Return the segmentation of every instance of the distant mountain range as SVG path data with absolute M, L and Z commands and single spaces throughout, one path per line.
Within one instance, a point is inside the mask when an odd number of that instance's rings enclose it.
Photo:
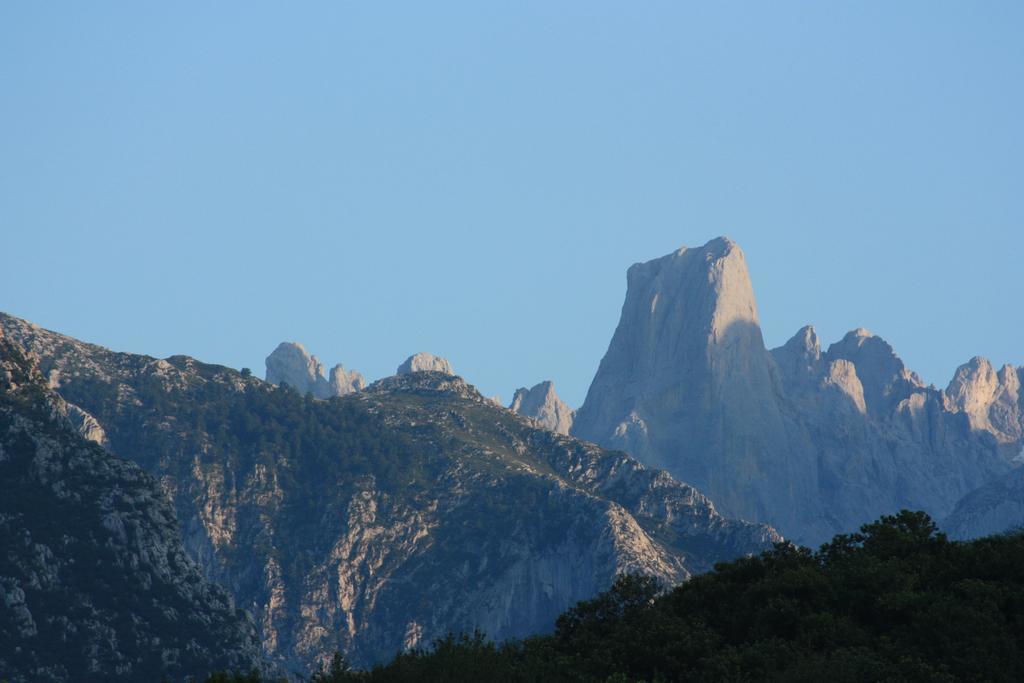
M 95 665 L 98 671 L 151 671 L 153 656 L 173 662 L 172 675 L 194 673 L 202 660 L 233 665 L 257 663 L 304 673 L 339 649 L 358 665 L 370 664 L 453 631 L 481 629 L 496 640 L 544 632 L 567 607 L 606 589 L 621 572 L 638 572 L 673 585 L 722 561 L 765 550 L 785 537 L 812 545 L 904 508 L 925 510 L 959 539 L 1024 525 L 1024 370 L 975 358 L 960 368 L 946 390 L 924 385 L 884 340 L 860 328 L 823 350 L 813 328 L 805 327 L 781 348 L 765 348 L 744 253 L 727 238 L 630 267 L 621 319 L 582 406 L 576 412 L 559 399 L 550 380 L 518 389 L 508 409 L 481 395 L 440 356 L 413 354 L 391 376 L 368 385 L 360 373 L 337 365 L 330 372 L 298 342 L 282 342 L 266 359 L 266 380 L 180 355 L 164 359 L 114 352 L 0 313 L 3 410 L 0 486 L 33 495 L 52 527 L 31 515 L 24 495 L 0 501 L 0 523 L 9 560 L 0 559 L 0 597 L 10 606 L 0 634 L 22 644 L 16 658 L 0 652 L 0 677 L 29 680 L 48 665 L 66 681 L 103 633 L 115 632 L 122 647 Z M 66 570 L 96 543 L 133 596 L 163 585 L 152 601 L 153 618 L 132 626 L 106 622 L 144 608 L 117 597 L 117 587 Z M 70 624 L 54 599 L 98 606 L 114 600 L 85 626 Z M 83 642 L 46 663 L 45 647 L 71 628 Z M 157 567 L 137 545 L 149 533 L 163 556 L 178 558 Z M 96 474 L 80 477 L 39 465 L 56 457 Z M 123 509 L 109 502 L 130 489 L 124 509 L 142 521 L 125 537 Z M 194 621 L 195 646 L 177 645 L 181 619 Z M 31 569 L 50 551 L 55 575 Z M 77 529 L 74 543 L 59 540 L 59 526 Z
M 83 422 L 112 453 L 134 461 L 156 478 L 176 508 L 186 548 L 209 579 L 223 585 L 256 620 L 265 656 L 283 668 L 304 672 L 339 649 L 360 665 L 378 661 L 403 648 L 429 642 L 447 632 L 480 628 L 496 639 L 547 631 L 565 608 L 608 587 L 619 572 L 640 572 L 674 584 L 721 561 L 768 548 L 781 537 L 768 526 L 724 519 L 700 492 L 622 454 L 543 429 L 537 422 L 495 405 L 460 378 L 431 368 L 451 369 L 440 359 L 419 355 L 402 365 L 400 374 L 330 400 L 315 399 L 316 382 L 303 386 L 294 375 L 280 387 L 227 368 L 180 356 L 164 360 L 111 351 L 50 332 L 10 316 L 0 316 L 0 330 L 35 356 L 50 386 L 84 415 Z M 318 369 L 288 349 L 295 368 Z
M 628 452 L 647 464 L 665 469 L 707 493 L 726 514 L 772 524 L 788 537 L 813 544 L 902 508 L 921 509 L 941 520 L 970 492 L 1004 476 L 1019 465 L 1024 427 L 1024 397 L 1019 390 L 1024 371 L 1007 366 L 996 373 L 987 361 L 977 358 L 961 367 L 945 392 L 923 384 L 883 339 L 857 328 L 823 352 L 813 328 L 805 327 L 779 349 L 765 349 L 744 253 L 733 241 L 721 238 L 629 268 L 621 320 L 571 430 L 573 435 Z M 1024 519 L 1005 517 L 987 530 Z

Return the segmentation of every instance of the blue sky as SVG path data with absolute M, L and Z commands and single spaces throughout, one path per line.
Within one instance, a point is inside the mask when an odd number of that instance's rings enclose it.
M 482 391 L 509 399 L 515 387 L 551 377 L 570 404 L 580 404 L 617 321 L 628 265 L 728 233 L 748 254 L 767 344 L 780 345 L 803 324 L 814 323 L 826 343 L 861 325 L 885 337 L 925 380 L 944 386 L 959 363 L 981 354 L 998 363 L 1024 363 L 1024 40 L 1024 2 L 690 3 L 671 2 L 317 3 L 33 3 L 0 4 L 0 309 L 89 341 L 157 356 L 181 353 L 262 373 L 264 356 L 282 339 L 302 341 L 329 365 L 340 361 L 374 379 L 390 373 L 410 353 L 422 350 L 444 355 Z

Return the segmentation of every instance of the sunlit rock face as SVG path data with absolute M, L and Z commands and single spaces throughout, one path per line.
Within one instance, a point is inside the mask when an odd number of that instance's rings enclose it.
M 976 357 L 958 368 L 946 390 L 947 406 L 966 415 L 972 428 L 990 433 L 1003 443 L 1019 442 L 1024 434 L 1024 395 L 1021 391 L 1021 371 L 1007 364 L 997 372 L 986 358 Z
M 785 448 L 786 428 L 774 391 L 773 364 L 762 340 L 755 300 L 743 253 L 734 242 L 722 237 L 696 249 L 683 248 L 664 257 L 630 267 L 627 274 L 627 291 L 620 321 L 573 426 L 573 434 L 611 448 L 623 449 L 646 463 L 666 469 L 708 493 L 720 508 L 751 519 L 768 519 L 779 502 L 779 491 L 810 488 L 812 472 L 800 469 Z M 797 508 L 790 517 L 808 516 L 803 500 L 789 499 Z
M 1006 369 L 994 380 L 982 370 L 968 376 L 952 400 L 908 370 L 887 342 L 863 329 L 855 329 L 824 352 L 812 327 L 804 327 L 781 347 L 768 352 L 763 343 L 753 291 L 742 251 L 732 241 L 721 237 L 695 249 L 684 249 L 628 269 L 626 298 L 618 326 L 572 428 L 572 434 L 612 448 L 620 448 L 702 489 L 729 515 L 771 523 L 788 536 L 812 544 L 904 507 L 920 508 L 942 519 L 963 495 L 1009 470 L 1014 440 L 1012 408 L 1020 390 Z M 1007 436 L 1010 445 L 996 443 L 996 431 Z
M 340 363 L 332 368 L 330 372 L 329 385 L 331 389 L 331 395 L 336 396 L 341 396 L 359 391 L 366 387 L 366 383 L 361 373 L 353 370 L 346 370 Z
M 1024 423 L 1024 395 L 1021 391 L 1021 380 L 1024 370 L 1005 364 L 997 373 L 987 359 L 976 357 L 958 368 L 945 393 L 947 409 L 964 414 L 973 430 L 992 435 L 1015 468 L 1008 473 L 972 491 L 959 500 L 953 510 L 943 523 L 943 527 L 954 538 L 964 539 L 1024 528 Z
M 427 353 L 420 352 L 413 355 L 406 359 L 397 369 L 395 374 L 402 375 L 417 372 L 437 372 L 448 375 L 453 375 L 455 374 L 451 364 L 447 359 Z
M 727 519 L 699 491 L 625 455 L 545 429 L 481 396 L 470 384 L 448 372 L 420 370 L 385 378 L 361 391 L 326 401 L 180 355 L 163 360 L 111 352 L 0 315 L 0 327 L 40 356 L 44 371 L 61 373 L 61 395 L 96 418 L 115 453 L 133 459 L 154 475 L 174 501 L 187 549 L 208 576 L 223 585 L 256 620 L 265 656 L 291 670 L 307 670 L 339 649 L 360 665 L 391 657 L 401 648 L 426 644 L 448 632 L 481 629 L 497 639 L 551 630 L 556 617 L 572 604 L 608 587 L 618 572 L 644 572 L 671 584 L 711 568 L 714 562 L 766 549 L 781 537 L 770 527 Z
M 250 669 L 260 663 L 255 630 L 246 616 L 234 609 L 226 592 L 206 580 L 184 550 L 172 507 L 156 482 L 136 465 L 111 455 L 95 442 L 102 433 L 94 419 L 53 392 L 21 346 L 8 343 L 0 329 L 0 645 L 0 678 L 11 683 L 188 680 L 218 669 Z
M 827 357 L 831 360 L 845 360 L 855 368 L 864 398 L 865 408 L 877 417 L 890 414 L 902 400 L 915 391 L 923 388 L 923 384 L 915 373 L 909 371 L 887 342 L 862 327 L 845 334 L 843 339 L 829 347 Z
M 569 434 L 576 412 L 569 408 L 558 396 L 551 381 L 544 381 L 528 389 L 524 388 L 517 389 L 509 409 L 516 413 L 533 419 L 546 428 L 559 434 Z
M 331 369 L 329 379 L 324 376 L 324 366 L 317 357 L 308 353 L 303 345 L 297 342 L 282 342 L 266 359 L 266 380 L 274 385 L 286 384 L 303 394 L 309 393 L 318 398 L 327 398 L 344 395 L 364 389 L 366 384 L 362 375 L 355 371 L 347 371 L 340 363 Z

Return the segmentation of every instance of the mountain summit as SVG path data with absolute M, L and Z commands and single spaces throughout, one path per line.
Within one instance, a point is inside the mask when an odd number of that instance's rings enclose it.
M 769 518 L 779 490 L 792 487 L 808 474 L 793 467 L 784 445 L 787 437 L 773 386 L 773 363 L 763 343 L 753 291 L 743 251 L 728 238 L 717 238 L 698 248 L 683 248 L 664 257 L 632 266 L 627 273 L 627 291 L 620 321 L 573 426 L 573 434 L 612 448 L 624 449 L 642 461 L 684 475 L 699 488 L 713 491 L 716 504 L 752 518 Z
M 572 428 L 574 435 L 629 452 L 646 463 L 662 468 L 706 491 L 727 514 L 770 523 L 797 541 L 814 543 L 904 507 L 924 509 L 937 518 L 945 516 L 963 495 L 1010 470 L 1021 428 L 1019 378 L 1009 369 L 996 373 L 979 362 L 960 370 L 947 395 L 924 384 L 906 367 L 886 341 L 859 327 L 823 352 L 814 328 L 806 325 L 783 346 L 768 352 L 763 342 L 754 296 L 743 253 L 733 241 L 720 237 L 699 248 L 681 250 L 628 269 L 626 295 L 620 321 Z
M 517 389 L 509 409 L 513 412 L 533 419 L 546 428 L 561 434 L 569 434 L 576 413 L 565 402 L 561 400 L 555 391 L 553 383 L 549 380 L 540 383 L 528 389 L 524 387 Z
M 425 645 L 449 632 L 483 630 L 492 638 L 524 636 L 550 629 L 564 609 L 609 587 L 619 572 L 641 572 L 671 584 L 711 568 L 714 563 L 770 548 L 780 537 L 771 527 L 723 518 L 701 492 L 623 454 L 553 432 L 488 400 L 445 364 L 428 358 L 409 362 L 409 372 L 387 377 L 359 391 L 324 401 L 294 385 L 279 387 L 233 370 L 179 355 L 165 359 L 111 352 L 0 314 L 0 328 L 15 342 L 37 354 L 46 376 L 58 378 L 61 396 L 95 417 L 113 451 L 148 470 L 172 497 L 188 551 L 208 577 L 222 584 L 255 617 L 265 656 L 289 669 L 307 669 L 339 650 L 361 666 L 390 657 L 403 648 Z M 316 365 L 289 350 L 300 371 Z
M 331 369 L 329 379 L 324 376 L 324 366 L 318 358 L 308 353 L 303 345 L 297 342 L 282 342 L 266 359 L 266 380 L 274 385 L 287 384 L 302 394 L 310 393 L 316 398 L 326 398 L 345 395 L 365 388 L 366 384 L 362 375 L 355 371 L 347 371 L 340 363 Z
M 409 357 L 396 369 L 396 374 L 401 375 L 417 372 L 437 372 L 448 375 L 453 375 L 455 374 L 451 364 L 447 359 L 428 353 L 420 352 Z

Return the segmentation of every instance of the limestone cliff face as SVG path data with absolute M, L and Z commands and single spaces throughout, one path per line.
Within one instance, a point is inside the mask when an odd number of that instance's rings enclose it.
M 906 368 L 893 349 L 887 342 L 862 327 L 850 332 L 840 341 L 830 346 L 827 355 L 830 360 L 845 360 L 854 368 L 863 393 L 865 409 L 875 416 L 887 416 L 909 395 L 923 388 L 923 384 L 917 376 Z
M 805 494 L 819 502 L 819 517 L 828 523 L 810 531 L 809 539 L 824 540 L 831 533 L 854 528 L 863 521 L 904 508 L 923 509 L 941 520 L 963 495 L 1009 470 L 1009 452 L 984 433 L 973 430 L 964 416 L 947 409 L 947 398 L 933 387 L 926 387 L 915 374 L 907 369 L 888 343 L 862 328 L 851 332 L 821 355 L 818 363 L 794 373 L 788 364 L 786 346 L 772 351 L 780 377 L 779 401 L 790 427 L 788 447 L 817 472 L 816 486 Z
M 0 315 L 0 327 L 41 357 L 44 370 L 61 373 L 61 394 L 99 420 L 115 453 L 135 459 L 156 477 L 174 501 L 189 553 L 255 617 L 266 656 L 291 668 L 303 669 L 340 649 L 361 665 L 392 656 L 397 649 L 426 643 L 447 632 L 481 628 L 496 639 L 550 630 L 557 615 L 575 602 L 608 587 L 618 571 L 641 571 L 675 583 L 724 559 L 763 549 L 781 538 L 770 527 L 725 519 L 700 492 L 624 455 L 541 428 L 486 399 L 462 379 L 447 373 L 415 371 L 391 377 L 342 398 L 326 402 L 182 356 L 162 360 L 113 352 L 41 330 L 16 319 Z
M 959 374 L 948 396 L 921 383 L 884 340 L 863 329 L 854 330 L 824 352 L 812 327 L 805 327 L 783 346 L 770 352 L 763 345 L 751 284 L 741 250 L 722 237 L 696 249 L 685 249 L 629 269 L 621 320 L 574 424 L 573 434 L 608 447 L 620 448 L 699 487 L 730 515 L 771 523 L 794 539 L 812 544 L 904 507 L 919 508 L 941 519 L 963 495 L 1011 468 L 1019 393 L 1014 373 L 1005 369 L 996 379 L 982 367 Z M 1009 444 L 997 444 L 991 435 L 1002 436 Z
M 576 412 L 569 408 L 558 396 L 551 381 L 544 381 L 528 389 L 524 387 L 516 390 L 512 402 L 508 408 L 513 412 L 534 419 L 542 426 L 557 433 L 566 434 L 570 432 Z
M 1024 527 L 1024 392 L 1020 391 L 1024 369 L 1005 365 L 997 372 L 986 358 L 976 357 L 958 368 L 944 395 L 947 409 L 965 415 L 973 430 L 991 435 L 1011 458 L 1014 469 L 969 493 L 957 502 L 953 510 L 943 523 L 943 528 L 954 538 L 965 539 L 1007 531 Z
M 99 681 L 182 680 L 224 668 L 250 669 L 260 661 L 254 627 L 244 615 L 234 610 L 226 593 L 203 578 L 197 566 L 185 555 L 172 507 L 155 482 L 136 465 L 117 458 L 81 436 L 84 413 L 50 391 L 30 358 L 0 334 L 0 626 L 0 678 L 16 683 L 35 681 Z
M 1024 395 L 1021 391 L 1021 376 L 1024 372 L 1007 364 L 997 373 L 987 359 L 976 357 L 958 368 L 946 390 L 947 406 L 950 410 L 962 412 L 966 415 L 972 428 L 990 433 L 1002 443 L 1019 443 L 1024 436 Z
M 762 339 L 753 292 L 743 252 L 731 241 L 722 237 L 694 250 L 685 248 L 661 258 L 632 266 L 627 272 L 627 294 L 618 326 L 574 423 L 573 434 L 611 448 L 621 448 L 646 463 L 669 470 L 711 496 L 721 508 L 751 519 L 770 519 L 780 492 L 808 487 L 809 472 L 796 467 L 785 447 L 786 429 L 774 391 L 773 365 Z M 802 503 L 788 496 L 790 505 Z
M 340 364 L 333 366 L 330 372 L 329 384 L 330 388 L 330 395 L 335 396 L 341 396 L 363 390 L 367 385 L 361 373 L 353 370 L 347 370 Z
M 266 359 L 266 381 L 276 385 L 285 383 L 303 394 L 309 393 L 318 398 L 326 398 L 345 395 L 365 388 L 366 384 L 361 374 L 355 371 L 348 371 L 340 364 L 331 368 L 329 380 L 324 375 L 324 366 L 317 357 L 308 353 L 303 345 L 297 342 L 282 342 Z
M 420 352 L 413 355 L 406 359 L 396 370 L 396 374 L 400 375 L 409 374 L 415 372 L 437 372 L 448 375 L 453 375 L 455 374 L 451 364 L 447 359 L 427 353 Z

